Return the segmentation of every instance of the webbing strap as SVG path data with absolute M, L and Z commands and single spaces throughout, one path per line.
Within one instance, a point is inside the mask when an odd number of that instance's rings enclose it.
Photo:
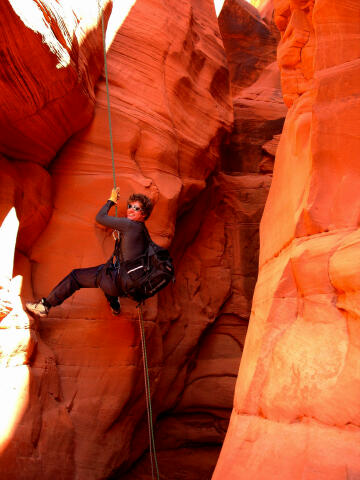
M 154 480 L 154 469 L 155 471 L 157 480 L 160 480 L 159 473 L 156 451 L 152 417 L 151 393 L 147 357 L 145 334 L 143 322 L 142 307 L 141 303 L 137 306 L 139 315 L 139 324 L 141 336 L 142 349 L 143 357 L 143 363 L 145 384 L 145 388 L 147 409 L 148 424 L 149 440 L 149 447 L 151 464 L 152 478 Z

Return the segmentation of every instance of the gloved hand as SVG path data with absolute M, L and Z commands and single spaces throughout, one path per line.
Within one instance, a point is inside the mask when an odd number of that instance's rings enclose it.
M 119 194 L 120 188 L 118 187 L 112 189 L 109 199 L 110 200 L 116 204 L 119 198 Z

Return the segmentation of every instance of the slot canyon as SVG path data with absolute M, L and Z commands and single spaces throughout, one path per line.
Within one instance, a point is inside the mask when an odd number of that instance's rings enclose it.
M 177 279 L 143 305 L 155 441 L 160 480 L 360 480 L 360 322 L 360 169 L 356 160 L 360 147 L 360 5 L 357 0 L 225 0 L 220 11 L 211 0 L 5 0 L 1 3 L 0 154 L 0 479 L 10 480 L 152 480 L 142 349 L 136 301 L 121 297 L 121 315 L 113 315 L 101 289 L 80 289 L 42 319 L 27 312 L 24 303 L 41 299 L 70 271 L 106 263 L 114 247 L 112 231 L 94 220 L 115 183 L 121 189 L 116 214 L 125 217 L 127 200 L 133 192 L 148 195 L 155 207 L 146 225 L 154 241 L 171 252 Z

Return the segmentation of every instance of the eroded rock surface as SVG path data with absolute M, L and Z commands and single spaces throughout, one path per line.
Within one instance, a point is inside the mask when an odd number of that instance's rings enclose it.
M 196 480 L 210 476 L 222 443 L 232 405 L 235 379 L 244 342 L 258 262 L 258 226 L 270 184 L 273 159 L 281 130 L 284 107 L 280 100 L 278 73 L 273 63 L 276 41 L 270 15 L 259 14 L 245 2 L 236 2 L 237 20 L 266 35 L 256 37 L 257 48 L 251 53 L 246 35 L 229 45 L 236 53 L 247 51 L 248 70 L 241 69 L 244 56 L 231 55 L 230 72 L 238 71 L 230 97 L 227 65 L 212 2 L 203 0 L 168 2 L 138 0 L 132 3 L 113 2 L 116 35 L 108 52 L 111 109 L 117 182 L 121 189 L 120 216 L 123 212 L 128 194 L 135 190 L 151 195 L 156 205 L 148 226 L 156 242 L 170 247 L 176 262 L 177 284 L 146 304 L 145 314 L 154 414 L 160 471 L 166 478 Z M 142 365 L 136 310 L 131 301 L 123 301 L 123 315 L 113 318 L 100 291 L 82 290 L 55 310 L 47 319 L 24 328 L 34 330 L 34 348 L 29 347 L 27 409 L 21 412 L 0 462 L 3 478 L 48 479 L 149 478 L 149 459 L 143 454 L 148 444 Z M 58 280 L 74 268 L 95 265 L 107 259 L 112 249 L 111 233 L 94 224 L 94 216 L 110 192 L 112 177 L 104 77 L 97 85 L 94 119 L 91 123 L 94 83 L 101 66 L 101 41 L 98 10 L 82 26 L 83 40 L 69 33 L 76 45 L 59 44 L 55 19 L 61 9 L 71 12 L 67 32 L 78 32 L 76 20 L 81 14 L 77 4 L 66 10 L 63 2 L 44 7 L 53 20 L 44 22 L 55 43 L 40 44 L 42 37 L 26 25 L 21 28 L 34 50 L 52 72 L 51 82 L 45 75 L 43 88 L 56 96 L 57 88 L 65 92 L 63 99 L 46 96 L 28 111 L 36 134 L 21 143 L 11 131 L 4 142 L 6 182 L 7 206 L 15 206 L 21 217 L 14 271 L 24 276 L 22 298 L 45 296 Z M 220 174 L 219 145 L 231 127 L 233 103 L 237 127 L 228 144 L 234 161 Z M 52 117 L 42 132 L 43 111 L 50 109 Z M 88 123 L 87 127 L 70 139 L 53 158 L 67 137 Z M 62 57 L 70 54 L 70 64 L 56 69 Z M 52 90 L 52 82 L 58 78 L 59 86 Z M 51 159 L 49 171 L 37 164 L 47 165 Z M 80 98 L 85 108 L 77 107 Z
M 232 405 L 236 374 L 242 352 L 250 313 L 252 293 L 256 279 L 258 254 L 258 227 L 271 179 L 269 175 L 260 177 L 252 175 L 234 176 L 220 174 L 214 178 L 208 188 L 202 194 L 191 211 L 180 220 L 172 249 L 177 265 L 177 279 L 171 297 L 162 298 L 159 320 L 163 337 L 164 367 L 158 388 L 164 411 L 157 422 L 156 433 L 159 462 L 162 474 L 167 478 L 207 479 L 213 471 L 226 430 Z M 148 469 L 149 460 L 146 456 L 125 478 L 130 480 L 144 478 Z
M 275 2 L 275 20 L 281 33 L 278 55 L 285 103 L 290 107 L 277 152 L 273 180 L 261 225 L 260 272 L 254 296 L 253 309 L 236 387 L 234 408 L 225 442 L 213 479 L 307 479 L 330 478 L 336 480 L 360 477 L 359 441 L 359 391 L 358 305 L 359 197 L 359 177 L 356 159 L 359 148 L 359 46 L 354 40 L 360 36 L 360 6 L 355 2 L 337 3 L 325 1 L 279 1 Z
M 266 66 L 273 61 L 276 55 L 276 51 L 278 40 L 278 32 L 276 32 L 270 15 L 266 16 L 249 2 L 245 0 L 225 0 L 223 7 L 219 16 L 219 24 L 228 59 L 231 82 L 231 87 L 233 96 L 237 96 L 242 89 L 254 84 Z M 267 0 L 266 3 L 268 9 L 272 12 L 273 6 L 271 1 Z
M 152 197 L 156 205 L 148 227 L 155 240 L 168 247 L 173 239 L 177 217 L 192 206 L 197 196 L 205 189 L 207 180 L 219 163 L 218 147 L 232 122 L 232 111 L 226 62 L 213 6 L 210 1 L 154 2 L 138 0 L 123 18 L 108 54 L 111 109 L 117 182 L 121 190 L 119 214 L 123 214 L 128 194 L 134 191 L 144 192 Z M 123 314 L 117 318 L 112 317 L 101 291 L 83 291 L 77 293 L 37 326 L 37 348 L 31 358 L 28 407 L 11 431 L 11 440 L 3 451 L 0 463 L 2 478 L 34 478 L 62 478 L 93 479 L 122 474 L 144 452 L 148 444 L 140 346 L 135 307 L 131 301 L 123 301 Z M 12 179 L 18 174 L 15 159 L 32 160 L 21 165 L 21 196 L 25 190 L 42 205 L 35 217 L 37 224 L 36 233 L 26 233 L 27 224 L 19 223 L 24 232 L 15 260 L 15 273 L 23 275 L 27 300 L 33 289 L 35 299 L 44 296 L 70 269 L 100 264 L 109 256 L 113 243 L 111 233 L 95 225 L 94 216 L 109 195 L 112 179 L 105 83 L 103 77 L 97 86 L 94 120 L 87 127 L 66 143 L 51 164 L 48 172 L 32 162 L 46 164 L 69 135 L 89 121 L 91 110 L 91 90 L 85 91 L 86 111 L 81 113 L 71 95 L 72 109 L 81 116 L 79 124 L 74 116 L 69 120 L 75 127 L 67 128 L 68 106 L 66 93 L 57 107 L 64 110 L 64 132 L 49 120 L 41 133 L 49 144 L 39 153 L 38 134 L 21 143 L 10 130 L 3 147 Z M 205 299 L 194 300 L 194 311 L 200 310 L 201 317 L 194 333 L 174 355 L 171 368 L 164 371 L 165 359 L 180 341 L 171 336 L 166 346 L 163 337 L 178 313 L 174 303 L 168 308 L 169 316 L 156 325 L 159 311 L 156 298 L 147 303 L 145 314 L 155 417 L 169 406 L 166 388 L 177 382 L 183 388 L 188 359 L 185 353 L 194 351 L 203 331 L 214 319 L 229 291 L 229 274 L 224 287 L 212 300 L 204 288 Z M 57 65 L 58 57 L 28 23 L 21 26 L 26 38 L 32 38 L 32 54 L 47 52 L 54 76 L 65 91 L 71 81 Z M 98 65 L 102 65 L 97 53 L 101 46 L 97 11 L 94 32 L 89 28 L 89 38 L 97 41 L 82 53 Z M 36 118 L 53 103 L 49 94 L 36 107 L 32 126 L 37 126 Z M 31 201 L 19 207 L 10 195 L 9 204 L 24 212 L 24 220 L 31 212 Z M 11 3 L 5 6 L 15 22 L 20 22 Z M 56 22 L 52 21 L 46 25 L 58 39 Z M 124 7 L 122 2 L 114 2 L 114 10 Z M 13 183 L 16 191 L 19 181 L 17 177 Z M 187 296 L 192 300 L 191 286 Z M 49 87 L 44 77 L 44 89 Z
M 230 68 L 237 72 L 238 86 L 246 83 L 245 75 L 255 79 L 254 83 L 243 89 L 238 88 L 233 96 L 235 119 L 235 128 L 227 143 L 226 156 L 221 159 L 229 174 L 220 173 L 213 178 L 190 212 L 186 213 L 177 224 L 176 235 L 172 249 L 177 260 L 177 280 L 172 298 L 162 306 L 160 316 L 163 330 L 166 362 L 160 384 L 167 406 L 157 423 L 158 454 L 162 472 L 166 478 L 204 480 L 211 476 L 223 438 L 232 406 L 236 371 L 241 355 L 251 307 L 251 302 L 258 269 L 258 227 L 270 184 L 273 162 L 286 110 L 280 93 L 280 73 L 275 61 L 275 49 L 265 60 L 271 63 L 262 70 L 255 60 L 261 54 L 260 37 L 252 52 L 253 58 L 252 69 L 242 70 L 243 55 L 232 54 Z M 237 2 L 236 7 L 230 2 L 228 15 L 220 21 L 221 34 L 226 38 L 229 21 L 237 22 L 240 31 L 242 22 L 246 24 L 250 8 L 246 2 Z M 145 479 L 150 458 L 144 457 L 125 478 Z M 234 36 L 230 45 L 231 52 L 242 52 L 242 42 L 246 50 L 248 39 Z M 250 9 L 256 20 L 272 36 L 272 26 L 266 24 L 255 9 Z M 171 373 L 178 368 L 179 372 L 176 382 L 172 380 Z M 171 323 L 165 320 L 172 309 L 174 313 Z M 246 115 L 237 106 L 241 102 Z M 237 129 L 236 122 L 243 125 Z M 247 124 L 248 131 L 242 131 Z
M 0 6 L 2 38 L 0 45 L 2 56 L 3 73 L 0 79 L 1 97 L 0 121 L 1 125 L 0 144 L 1 152 L 11 157 L 47 165 L 68 138 L 89 123 L 93 114 L 95 99 L 94 86 L 101 72 L 103 63 L 99 5 L 107 6 L 105 13 L 105 22 L 111 11 L 110 1 L 89 0 L 85 3 L 80 0 L 55 2 L 51 1 L 43 2 L 11 0 L 5 0 Z

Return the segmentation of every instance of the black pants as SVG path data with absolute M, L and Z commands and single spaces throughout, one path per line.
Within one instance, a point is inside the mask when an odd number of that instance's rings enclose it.
M 53 307 L 61 304 L 66 298 L 70 297 L 73 293 L 81 288 L 99 288 L 104 292 L 105 296 L 109 302 L 119 296 L 123 296 L 123 293 L 116 284 L 115 274 L 116 274 L 115 270 L 108 268 L 108 265 L 103 264 L 94 267 L 75 269 L 70 272 L 50 293 L 46 298 L 46 302 Z

